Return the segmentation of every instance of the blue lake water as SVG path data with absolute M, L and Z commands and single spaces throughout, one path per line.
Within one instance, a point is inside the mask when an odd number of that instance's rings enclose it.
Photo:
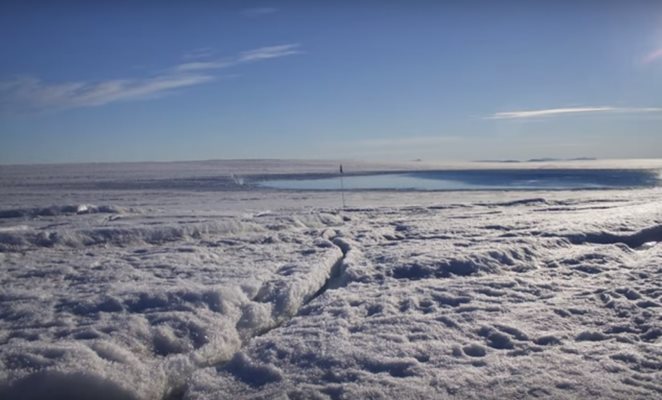
M 343 175 L 344 188 L 348 190 L 481 190 L 499 189 L 503 190 L 546 189 L 552 190 L 565 189 L 603 189 L 655 187 L 660 185 L 660 171 L 648 170 L 610 170 L 549 169 L 545 170 L 472 170 L 450 171 L 422 171 L 399 173 L 389 173 L 366 175 Z M 258 186 L 279 189 L 302 190 L 338 190 L 341 186 L 340 177 L 307 178 L 301 176 L 285 179 L 265 180 L 258 183 Z

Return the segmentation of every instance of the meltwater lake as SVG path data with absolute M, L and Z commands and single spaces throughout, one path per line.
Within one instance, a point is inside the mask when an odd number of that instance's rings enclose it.
M 659 186 L 662 181 L 660 170 L 587 169 L 523 169 L 519 170 L 505 169 L 503 170 L 464 170 L 442 171 L 419 171 L 395 173 L 382 173 L 354 175 L 347 174 L 342 177 L 342 184 L 345 190 L 416 190 L 427 191 L 460 190 L 518 190 L 609 189 L 650 188 Z M 311 178 L 303 175 L 285 179 L 264 180 L 257 183 L 259 187 L 290 190 L 337 190 L 341 188 L 341 176 Z

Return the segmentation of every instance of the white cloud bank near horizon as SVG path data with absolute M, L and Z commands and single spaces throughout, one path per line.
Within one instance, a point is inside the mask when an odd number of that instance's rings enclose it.
M 286 44 L 258 48 L 242 52 L 233 57 L 204 61 L 182 63 L 146 78 L 111 79 L 92 82 L 76 81 L 57 83 L 50 83 L 31 76 L 21 76 L 0 82 L 0 114 L 19 114 L 45 111 L 98 106 L 120 101 L 134 100 L 160 97 L 176 89 L 206 83 L 216 79 L 214 71 L 243 64 L 278 58 L 301 53 L 299 44 Z
M 602 113 L 624 113 L 628 114 L 643 113 L 662 113 L 662 107 L 624 107 L 602 106 L 595 106 L 593 107 L 570 107 L 528 110 L 524 110 L 501 112 L 497 112 L 487 117 L 487 119 L 522 119 L 559 116 L 577 114 Z

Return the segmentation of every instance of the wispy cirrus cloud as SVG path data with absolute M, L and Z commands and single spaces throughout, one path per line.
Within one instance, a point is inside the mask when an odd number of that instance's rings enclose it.
M 147 79 L 123 79 L 94 82 L 45 83 L 37 78 L 29 77 L 19 77 L 11 81 L 6 81 L 0 84 L 0 111 L 4 114 L 28 113 L 52 110 L 99 106 L 119 101 L 155 97 L 162 95 L 169 91 L 180 88 L 204 83 L 213 80 L 214 76 L 190 74 L 175 74 L 171 75 L 162 75 Z
M 500 112 L 495 113 L 487 117 L 487 119 L 525 119 L 547 117 L 555 117 L 567 115 L 602 113 L 662 113 L 662 108 L 658 107 L 623 107 L 601 106 L 596 106 L 592 107 L 574 107 L 556 108 L 514 111 Z
M 645 64 L 649 64 L 658 61 L 662 60 L 662 48 L 660 48 L 654 50 L 647 54 L 642 58 L 642 62 Z
M 242 64 L 277 58 L 300 53 L 298 43 L 264 47 L 242 52 L 233 57 L 215 60 L 188 62 L 173 66 L 149 77 L 105 80 L 92 82 L 80 81 L 56 83 L 48 83 L 34 77 L 22 76 L 0 82 L 0 114 L 20 114 L 54 110 L 100 106 L 116 102 L 161 97 L 175 90 L 209 82 L 217 78 L 215 71 Z
M 174 67 L 174 71 L 185 72 L 212 70 L 226 68 L 241 64 L 248 63 L 298 54 L 302 52 L 299 44 L 287 44 L 281 45 L 263 47 L 242 52 L 233 57 L 183 63 Z
M 237 63 L 241 63 L 250 62 L 292 55 L 302 53 L 299 49 L 300 45 L 298 44 L 285 44 L 287 45 L 270 46 L 242 52 L 237 59 Z

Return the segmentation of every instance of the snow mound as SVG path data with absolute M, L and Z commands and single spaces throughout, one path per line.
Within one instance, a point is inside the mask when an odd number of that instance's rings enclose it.
M 36 230 L 17 230 L 0 232 L 0 251 L 22 251 L 36 248 L 49 247 L 70 247 L 77 248 L 89 246 L 106 245 L 125 246 L 129 245 L 148 244 L 154 245 L 177 241 L 184 241 L 188 239 L 199 239 L 216 234 L 238 234 L 244 232 L 264 231 L 262 226 L 250 222 L 230 220 L 226 221 L 191 224 L 165 224 L 158 226 L 128 226 L 124 225 L 102 226 L 85 229 L 67 228 Z
M 25 229 L 0 232 L 3 266 L 0 275 L 0 392 L 2 398 L 43 398 L 44 393 L 51 393 L 50 398 L 89 398 L 90 393 L 101 390 L 108 399 L 155 399 L 180 397 L 188 379 L 196 370 L 228 361 L 227 372 L 237 379 L 260 385 L 279 381 L 278 371 L 252 362 L 236 354 L 246 342 L 279 326 L 299 312 L 302 307 L 322 293 L 343 259 L 343 251 L 334 242 L 338 233 L 332 228 L 342 224 L 342 219 L 332 212 L 207 218 L 148 215 L 110 221 L 93 217 L 72 223 L 72 215 L 60 215 L 42 224 L 31 224 Z M 261 380 L 252 377 L 256 372 L 267 378 Z
M 572 243 L 579 244 L 589 243 L 600 244 L 611 244 L 622 243 L 631 248 L 639 248 L 647 244 L 649 246 L 653 243 L 662 241 L 662 224 L 646 228 L 631 234 L 615 234 L 610 232 L 584 233 L 576 234 L 567 236 Z
M 104 205 L 98 206 L 87 204 L 81 204 L 77 205 L 52 206 L 43 208 L 36 207 L 34 208 L 24 208 L 0 210 L 0 219 L 19 218 L 32 218 L 46 216 L 52 217 L 53 216 L 83 214 L 95 214 L 99 213 L 110 214 L 121 214 L 127 211 L 120 207 L 109 205 Z
M 183 399 L 238 398 L 493 398 L 660 397 L 662 388 L 657 382 L 662 354 L 657 347 L 662 333 L 658 313 L 662 296 L 658 282 L 662 258 L 659 245 L 638 252 L 618 240 L 608 245 L 571 240 L 567 231 L 589 232 L 597 226 L 607 231 L 643 225 L 662 216 L 658 208 L 634 205 L 625 218 L 621 206 L 598 212 L 580 201 L 535 200 L 486 207 L 480 202 L 465 208 L 441 207 L 364 208 L 351 210 L 351 220 L 338 232 L 332 229 L 321 233 L 344 253 L 334 285 L 311 299 L 285 323 L 255 338 L 242 347 L 237 363 L 246 369 L 224 365 L 195 372 Z M 655 229 L 646 228 L 636 233 L 616 235 L 642 241 L 655 239 Z M 262 371 L 273 379 L 256 380 L 241 375 L 245 370 Z M 542 212 L 565 202 L 569 208 L 562 212 Z
M 81 372 L 68 374 L 56 371 L 45 371 L 25 377 L 4 388 L 0 388 L 0 398 L 7 399 L 38 400 L 46 399 L 59 400 L 87 400 L 92 398 L 102 400 L 139 400 L 133 392 L 104 379 L 100 376 Z

